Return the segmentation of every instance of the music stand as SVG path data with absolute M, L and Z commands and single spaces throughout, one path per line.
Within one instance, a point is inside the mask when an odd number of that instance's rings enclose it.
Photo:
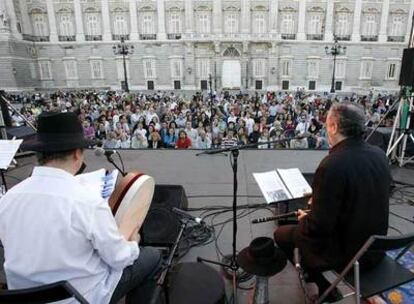
M 8 168 L 21 144 L 24 141 L 20 139 L 18 140 L 0 140 L 0 173 L 2 181 L 2 188 L 3 186 L 6 193 L 8 190 L 4 173 Z

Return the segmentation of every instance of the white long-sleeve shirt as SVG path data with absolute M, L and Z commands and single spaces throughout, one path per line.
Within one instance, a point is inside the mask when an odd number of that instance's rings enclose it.
M 49 167 L 35 167 L 32 176 L 14 187 L 0 199 L 0 238 L 5 248 L 5 261 L 4 266 L 9 289 L 27 288 L 67 279 L 90 303 L 108 303 L 125 267 L 132 264 L 139 254 L 139 248 L 136 242 L 129 242 L 120 234 L 108 204 L 101 198 L 80 184 L 75 177 L 63 170 Z

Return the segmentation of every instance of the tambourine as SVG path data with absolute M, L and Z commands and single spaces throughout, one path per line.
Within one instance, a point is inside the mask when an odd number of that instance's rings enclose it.
M 114 190 L 109 199 L 109 205 L 114 216 L 120 232 L 128 241 L 133 234 L 138 232 L 144 221 L 150 207 L 152 199 L 154 193 L 155 183 L 153 178 L 141 172 L 133 171 L 135 172 L 130 172 L 123 177 L 118 179 Z

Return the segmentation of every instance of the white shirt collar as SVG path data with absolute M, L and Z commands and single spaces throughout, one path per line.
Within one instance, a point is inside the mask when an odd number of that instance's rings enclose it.
M 68 179 L 74 179 L 74 176 L 68 172 L 62 169 L 46 166 L 37 166 L 33 168 L 32 176 L 47 176 L 58 177 Z

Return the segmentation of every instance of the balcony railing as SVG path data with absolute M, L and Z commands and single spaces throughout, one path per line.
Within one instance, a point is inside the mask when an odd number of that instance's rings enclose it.
M 142 40 L 155 40 L 157 39 L 157 35 L 155 34 L 141 34 L 139 36 L 141 41 Z
M 182 37 L 181 33 L 169 33 L 171 34 L 167 34 L 167 38 L 170 40 L 178 40 L 182 38 Z
M 59 41 L 75 41 L 76 39 L 75 35 L 59 35 L 58 38 Z
M 112 40 L 121 40 L 123 38 L 125 40 L 129 40 L 129 35 L 125 35 L 113 34 L 112 36 Z
M 50 36 L 39 36 L 23 34 L 23 40 L 25 40 L 35 42 L 48 42 L 50 40 L 49 37 Z
M 296 34 L 281 34 L 281 39 L 288 40 L 295 40 L 296 38 Z
M 339 41 L 350 41 L 351 39 L 351 35 L 335 35 L 336 39 Z
M 85 40 L 88 41 L 101 41 L 102 39 L 102 35 L 85 35 Z
M 323 34 L 307 34 L 307 40 L 323 40 Z
M 361 41 L 378 41 L 378 36 L 376 35 L 362 35 L 361 37 Z
M 388 36 L 388 42 L 404 42 L 405 38 L 404 36 Z

